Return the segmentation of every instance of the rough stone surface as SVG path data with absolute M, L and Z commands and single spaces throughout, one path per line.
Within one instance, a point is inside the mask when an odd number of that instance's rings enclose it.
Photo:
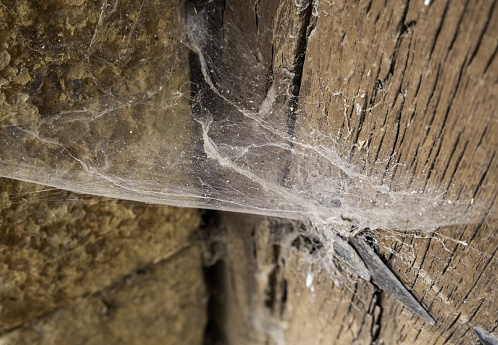
M 191 172 L 186 145 L 191 144 L 193 121 L 189 115 L 189 95 L 190 89 L 187 47 L 181 43 L 184 33 L 181 29 L 182 9 L 177 2 L 132 0 L 76 1 L 51 0 L 47 1 L 24 1 L 1 1 L 0 6 L 0 160 L 3 164 L 1 175 L 23 180 L 41 183 L 83 193 L 91 191 L 95 194 L 126 198 L 127 181 L 135 181 L 134 188 L 150 190 L 150 181 L 165 179 L 157 187 L 157 192 L 170 192 L 164 185 L 174 186 L 191 183 L 179 169 L 169 169 L 164 177 L 164 168 L 179 166 Z M 179 152 L 173 155 L 163 155 L 164 151 Z M 121 195 L 116 192 L 118 186 L 122 188 Z M 165 138 L 171 139 L 165 144 Z
M 179 161 L 186 170 L 190 168 L 184 160 L 185 146 L 191 139 L 192 123 L 189 114 L 189 79 L 187 48 L 180 43 L 183 33 L 179 32 L 182 9 L 178 2 L 167 1 L 119 0 L 88 1 L 80 0 L 19 1 L 1 0 L 0 6 L 0 174 L 80 191 L 91 190 L 111 196 L 115 186 L 124 182 L 112 180 L 112 176 L 125 172 L 128 178 L 140 180 L 141 174 L 158 175 L 166 163 L 174 167 Z M 131 343 L 153 343 L 169 336 L 172 344 L 180 344 L 181 333 L 186 344 L 200 343 L 206 321 L 201 300 L 203 275 L 195 238 L 201 219 L 199 210 L 161 207 L 76 194 L 24 182 L 2 179 L 0 183 L 0 334 L 22 325 L 14 335 L 6 335 L 10 342 L 42 343 L 59 342 L 75 343 L 70 334 L 89 339 L 94 335 L 106 344 L 112 334 Z M 111 308 L 114 317 L 104 322 L 100 314 L 91 314 L 98 302 L 97 294 L 103 291 L 119 302 L 119 308 Z M 148 266 L 143 283 L 127 285 L 120 282 L 126 275 Z M 178 154 L 167 160 L 161 158 L 158 144 L 166 137 L 175 138 L 167 150 L 178 150 Z M 166 178 L 175 186 L 192 182 L 179 169 L 172 169 Z M 26 324 L 39 317 L 45 337 L 35 339 Z M 157 158 L 151 159 L 141 156 L 143 150 Z M 17 175 L 20 165 L 26 170 L 23 176 Z M 154 317 L 157 324 L 149 324 Z M 163 187 L 160 192 L 170 192 Z
M 115 344 L 138 345 L 144 344 L 187 345 L 203 344 L 204 328 L 206 321 L 206 303 L 204 283 L 202 278 L 199 251 L 196 244 L 179 250 L 175 253 L 156 264 L 147 266 L 133 272 L 111 286 L 74 304 L 62 307 L 39 320 L 30 322 L 0 338 L 0 342 L 5 345 L 84 344 Z
M 101 290 L 133 271 L 169 256 L 194 242 L 193 234 L 200 224 L 200 214 L 199 210 L 140 204 L 135 202 L 124 202 L 112 199 L 80 195 L 14 180 L 0 179 L 0 269 L 2 281 L 0 295 L 0 327 L 3 332 L 33 318 L 38 317 L 59 306 L 64 305 Z M 171 276 L 179 280 L 185 275 L 195 274 L 176 266 L 180 270 Z M 198 279 L 202 279 L 201 270 L 197 268 Z

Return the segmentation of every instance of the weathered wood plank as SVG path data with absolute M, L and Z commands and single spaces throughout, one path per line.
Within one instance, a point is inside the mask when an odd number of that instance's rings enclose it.
M 301 95 L 307 116 L 302 128 L 303 133 L 323 123 L 324 112 L 330 127 L 319 129 L 334 134 L 344 151 L 366 176 L 382 174 L 384 183 L 394 190 L 413 190 L 429 196 L 441 192 L 449 202 L 479 205 L 485 217 L 480 224 L 445 227 L 429 234 L 382 231 L 377 234 L 381 251 L 400 278 L 438 320 L 436 327 L 423 326 L 392 299 L 384 299 L 380 338 L 385 343 L 461 344 L 470 342 L 474 337 L 471 327 L 479 323 L 489 330 L 496 328 L 497 292 L 493 287 L 496 283 L 497 271 L 496 249 L 497 245 L 496 200 L 498 192 L 498 163 L 496 159 L 498 120 L 497 98 L 498 94 L 496 59 L 498 10 L 494 1 L 466 2 L 434 2 L 427 6 L 420 2 L 399 3 L 374 1 L 351 3 L 337 1 L 333 3 L 322 2 L 315 34 L 309 41 L 303 81 L 305 90 Z M 312 109 L 316 103 L 325 108 L 323 113 Z
M 293 249 L 286 251 L 289 243 L 271 239 L 278 223 L 239 216 L 226 216 L 228 256 L 226 263 L 227 313 L 240 321 L 235 325 L 228 316 L 228 334 L 240 343 L 274 342 L 305 343 L 464 344 L 477 340 L 472 328 L 480 325 L 490 332 L 496 329 L 498 317 L 497 288 L 498 264 L 495 251 L 498 246 L 497 228 L 498 162 L 496 157 L 498 122 L 498 60 L 495 55 L 498 44 L 498 8 L 495 1 L 462 2 L 443 1 L 395 2 L 373 1 L 340 1 L 315 3 L 317 16 L 308 31 L 295 128 L 295 141 L 333 146 L 344 160 L 356 168 L 359 174 L 376 181 L 395 192 L 409 192 L 427 199 L 427 207 L 433 200 L 451 205 L 439 213 L 441 226 L 454 208 L 461 225 L 443 226 L 433 231 L 402 232 L 395 229 L 372 230 L 381 257 L 437 321 L 436 325 L 430 326 L 390 296 L 373 288 L 370 284 L 344 273 L 334 282 L 349 287 L 343 291 L 331 280 L 333 276 L 312 258 L 303 259 L 303 254 Z M 427 220 L 417 216 L 417 206 L 400 198 L 399 210 L 412 213 L 414 223 L 425 229 Z M 326 282 L 315 286 L 313 295 L 306 285 L 307 272 Z M 249 331 L 240 331 L 241 327 L 259 333 L 258 338 L 250 340 Z M 296 166 L 290 165 L 291 173 L 298 174 Z M 333 305 L 326 303 L 327 297 L 336 301 Z M 265 304 L 271 294 L 273 303 Z
M 224 335 L 226 344 L 336 344 L 368 343 L 378 336 L 381 309 L 378 305 L 381 296 L 372 285 L 363 282 L 346 271 L 342 273 L 335 271 L 323 245 L 309 237 L 304 231 L 303 223 L 253 216 L 226 213 L 219 215 L 220 219 L 217 227 L 226 241 L 226 255 L 218 269 L 225 273 L 220 275 L 223 281 L 220 302 L 217 307 L 223 311 L 219 333 Z

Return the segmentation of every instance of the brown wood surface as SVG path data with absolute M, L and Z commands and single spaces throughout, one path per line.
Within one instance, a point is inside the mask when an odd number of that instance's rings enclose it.
M 370 231 L 377 242 L 379 256 L 438 322 L 431 326 L 389 295 L 347 271 L 339 272 L 340 265 L 329 265 L 323 248 L 311 254 L 288 242 L 296 241 L 301 226 L 294 223 L 241 215 L 221 215 L 221 228 L 226 235 L 227 257 L 219 266 L 222 291 L 218 306 L 225 311 L 219 328 L 229 344 L 467 344 L 478 341 L 471 328 L 479 326 L 494 333 L 498 326 L 497 251 L 498 243 L 497 228 L 498 162 L 496 157 L 498 125 L 498 8 L 495 1 L 432 1 L 427 5 L 422 1 L 338 1 L 309 2 L 314 14 L 302 20 L 302 13 L 285 1 L 280 3 L 274 17 L 273 50 L 284 57 L 274 61 L 291 61 L 290 66 L 303 76 L 295 80 L 300 112 L 292 129 L 299 140 L 308 140 L 312 130 L 330 134 L 343 157 L 360 169 L 365 176 L 381 176 L 383 183 L 393 190 L 414 190 L 429 197 L 442 192 L 445 202 L 474 207 L 479 216 L 459 225 L 443 226 L 433 231 L 400 231 L 395 228 Z M 292 31 L 301 32 L 306 41 L 297 48 L 283 39 Z M 306 283 L 308 276 L 313 276 L 313 292 Z M 304 58 L 301 62 L 286 57 L 294 54 Z M 274 236 L 282 232 L 282 227 L 287 228 L 287 236 Z M 281 15 L 287 9 L 288 17 Z
M 474 337 L 471 327 L 480 324 L 490 331 L 498 327 L 497 282 L 497 216 L 498 174 L 496 152 L 498 145 L 498 61 L 496 54 L 498 43 L 498 8 L 495 1 L 433 1 L 428 7 L 421 1 L 388 2 L 372 1 L 348 2 L 336 1 L 331 5 L 322 1 L 315 36 L 308 42 L 303 81 L 305 91 L 300 95 L 308 107 L 319 101 L 326 109 L 331 132 L 341 129 L 337 139 L 350 148 L 364 140 L 366 145 L 360 150 L 351 150 L 352 162 L 364 164 L 365 174 L 385 173 L 385 183 L 401 190 L 407 186 L 425 191 L 438 188 L 446 191 L 446 198 L 464 202 L 469 199 L 483 207 L 484 218 L 480 223 L 440 228 L 431 234 L 401 233 L 382 231 L 376 233 L 383 256 L 398 276 L 438 321 L 435 326 L 429 326 L 405 312 L 395 300 L 383 298 L 379 340 L 386 344 L 413 343 L 436 344 L 469 344 Z M 365 112 L 357 116 L 353 108 L 360 99 Z M 339 98 L 323 92 L 323 88 L 344 93 Z M 323 114 L 310 111 L 310 122 L 318 121 Z M 363 92 L 364 98 L 357 98 Z

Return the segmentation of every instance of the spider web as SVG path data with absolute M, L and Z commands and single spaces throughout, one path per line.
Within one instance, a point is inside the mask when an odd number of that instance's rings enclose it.
M 301 0 L 282 5 L 273 21 L 264 17 L 264 4 L 251 5 L 247 17 L 220 1 L 187 1 L 178 9 L 154 0 L 128 1 L 104 0 L 102 4 L 84 4 L 91 13 L 87 25 L 70 25 L 55 21 L 56 28 L 42 33 L 43 42 L 37 41 L 23 30 L 36 24 L 14 21 L 21 11 L 2 9 L 2 16 L 18 35 L 31 50 L 23 53 L 12 49 L 2 56 L 9 69 L 29 54 L 36 56 L 3 79 L 1 91 L 0 140 L 1 176 L 39 183 L 76 192 L 161 204 L 243 212 L 312 221 L 319 226 L 346 225 L 347 232 L 366 227 L 429 230 L 444 225 L 474 223 L 482 217 L 480 207 L 471 200 L 448 200 L 444 186 L 425 186 L 423 182 L 385 184 L 385 174 L 375 167 L 367 171 L 351 160 L 350 152 L 361 147 L 350 147 L 339 141 L 335 131 L 349 131 L 349 127 L 331 130 L 329 126 L 309 125 L 306 99 L 299 96 L 307 41 L 313 38 L 319 4 Z M 371 112 L 376 105 L 363 109 L 364 92 L 348 95 L 339 90 L 328 90 L 344 107 L 345 112 Z M 292 20 L 287 31 L 280 28 L 290 12 Z M 402 176 L 403 181 L 413 181 L 413 175 Z M 68 22 L 77 20 L 68 13 Z M 27 74 L 23 81 L 18 77 Z

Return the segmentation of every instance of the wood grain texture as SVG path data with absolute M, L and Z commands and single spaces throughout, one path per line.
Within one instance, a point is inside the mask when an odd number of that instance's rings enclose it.
M 296 222 L 248 215 L 221 213 L 217 228 L 223 233 L 226 244 L 226 254 L 217 270 L 222 270 L 218 309 L 223 311 L 218 330 L 223 336 L 218 343 L 229 344 L 366 344 L 374 341 L 378 336 L 381 311 L 379 305 L 381 296 L 375 287 L 360 280 L 346 271 L 341 273 L 328 270 L 330 266 L 324 265 L 328 258 L 324 247 L 303 232 L 303 224 Z
M 278 221 L 248 216 L 222 215 L 227 238 L 227 257 L 223 267 L 226 296 L 225 330 L 230 344 L 469 344 L 478 341 L 472 329 L 476 325 L 494 333 L 498 326 L 498 261 L 496 255 L 498 245 L 497 226 L 498 164 L 496 153 L 498 146 L 498 58 L 498 8 L 495 1 L 433 1 L 426 5 L 421 1 L 338 1 L 311 2 L 313 15 L 300 25 L 306 26 L 301 32 L 306 39 L 296 54 L 303 56 L 301 78 L 295 80 L 298 111 L 294 122 L 288 120 L 289 128 L 297 140 L 335 146 L 343 158 L 365 176 L 379 178 L 382 184 L 394 191 L 408 191 L 458 205 L 473 212 L 474 218 L 460 225 L 438 227 L 435 231 L 402 232 L 395 228 L 371 230 L 380 257 L 437 321 L 436 325 L 430 326 L 396 300 L 365 281 L 356 279 L 346 271 L 341 274 L 327 271 L 322 261 L 289 245 L 284 238 L 275 239 L 274 234 L 283 225 Z M 282 44 L 281 37 L 285 37 L 286 21 L 298 23 L 299 19 L 275 16 L 273 47 L 292 56 L 294 47 Z M 315 277 L 313 293 L 306 281 L 310 274 Z M 329 134 L 321 137 L 310 137 L 310 133 Z
M 423 193 L 444 192 L 446 200 L 479 205 L 484 216 L 479 224 L 444 227 L 431 234 L 380 232 L 376 234 L 383 256 L 400 278 L 439 322 L 433 327 L 424 326 L 395 301 L 386 297 L 382 304 L 383 312 L 380 337 L 385 344 L 465 344 L 475 339 L 470 327 L 479 323 L 489 330 L 497 328 L 497 237 L 496 198 L 498 194 L 498 174 L 496 157 L 498 121 L 497 99 L 498 93 L 498 61 L 496 57 L 498 26 L 498 8 L 495 1 L 464 2 L 436 1 L 427 6 L 420 2 L 360 1 L 356 3 L 336 1 L 334 3 L 322 2 L 314 34 L 308 42 L 301 97 L 307 115 L 300 127 L 304 133 L 315 126 L 334 135 L 343 149 L 343 153 L 367 175 L 382 174 L 383 183 L 396 190 L 413 189 Z

